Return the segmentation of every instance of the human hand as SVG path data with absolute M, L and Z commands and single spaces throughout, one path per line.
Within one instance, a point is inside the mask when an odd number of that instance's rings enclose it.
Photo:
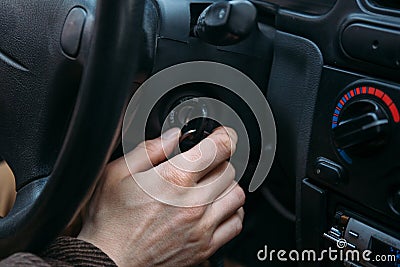
M 160 138 L 144 142 L 127 155 L 130 172 L 123 157 L 109 164 L 97 187 L 84 215 L 82 229 L 78 237 L 99 247 L 120 266 L 189 266 L 198 264 L 210 257 L 216 250 L 240 233 L 244 214 L 243 207 L 245 196 L 243 190 L 234 183 L 235 170 L 227 160 L 234 152 L 238 136 L 232 129 L 220 127 L 195 147 L 164 162 L 166 155 L 171 153 L 178 144 L 179 130 L 173 129 L 166 132 Z M 178 207 L 165 204 L 151 197 L 143 191 L 136 181 L 142 179 L 151 179 L 157 181 L 159 175 L 169 182 L 182 187 L 199 187 L 214 181 L 213 186 L 209 186 L 210 192 L 206 193 L 212 202 L 205 205 L 193 207 Z M 189 191 L 182 191 L 178 197 L 200 199 L 204 197 L 190 191 L 192 195 L 187 195 Z M 189 165 L 200 171 L 193 172 L 177 167 Z

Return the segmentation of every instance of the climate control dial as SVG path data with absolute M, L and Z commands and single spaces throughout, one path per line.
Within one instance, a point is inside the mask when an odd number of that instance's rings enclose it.
M 339 101 L 336 106 L 333 114 L 332 121 L 333 141 L 339 153 L 345 161 L 351 164 L 353 157 L 368 157 L 377 153 L 385 147 L 391 133 L 391 123 L 400 123 L 400 116 L 397 107 L 390 97 L 383 91 L 374 87 L 362 86 L 351 90 L 345 93 Z
M 362 157 L 368 156 L 379 151 L 386 143 L 389 132 L 389 118 L 383 107 L 375 101 L 367 99 L 363 99 L 359 100 L 355 100 L 344 109 L 338 121 L 338 126 L 334 128 L 333 132 L 334 136 L 334 142 L 338 148 L 346 151 L 350 155 L 354 155 Z

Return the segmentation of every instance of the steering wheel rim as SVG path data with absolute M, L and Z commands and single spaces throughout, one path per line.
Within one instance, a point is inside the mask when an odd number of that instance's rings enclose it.
M 0 259 L 18 251 L 25 251 L 38 252 L 62 230 L 72 217 L 100 176 L 111 154 L 113 148 L 117 140 L 122 120 L 124 109 L 132 92 L 134 76 L 138 69 L 139 61 L 138 51 L 141 44 L 143 13 L 145 0 L 97 0 L 95 20 L 91 38 L 90 48 L 84 69 L 80 87 L 73 112 L 64 141 L 51 174 L 47 177 L 38 177 L 30 181 L 18 190 L 16 203 L 9 215 L 0 220 Z

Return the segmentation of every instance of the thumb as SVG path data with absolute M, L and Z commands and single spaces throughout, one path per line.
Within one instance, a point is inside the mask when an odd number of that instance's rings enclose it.
M 145 170 L 137 170 L 140 171 L 144 171 L 164 161 L 167 157 L 173 153 L 179 142 L 180 132 L 180 128 L 172 128 L 163 133 L 160 137 L 152 140 L 146 141 L 143 143 L 141 145 L 145 144 L 145 154 L 147 151 L 147 157 L 151 162 L 151 166 L 146 166 Z M 138 148 L 141 146 L 139 145 Z
M 179 142 L 180 130 L 179 128 L 172 128 L 165 132 L 159 137 L 155 139 L 145 141 L 140 144 L 134 149 L 123 157 L 120 158 L 110 163 L 107 169 L 109 173 L 112 172 L 112 176 L 116 176 L 122 178 L 128 176 L 134 173 L 143 172 L 162 162 L 172 153 Z

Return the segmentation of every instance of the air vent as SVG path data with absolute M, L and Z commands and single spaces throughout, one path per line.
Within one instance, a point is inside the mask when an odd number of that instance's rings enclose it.
M 398 0 L 370 0 L 372 4 L 380 8 L 384 8 L 398 10 L 400 11 L 400 1 Z

